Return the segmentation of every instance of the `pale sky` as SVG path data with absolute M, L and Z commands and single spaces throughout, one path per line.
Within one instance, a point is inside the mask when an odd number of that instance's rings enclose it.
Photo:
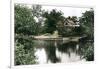
M 91 0 L 91 2 L 90 4 L 90 0 L 14 0 L 14 3 L 19 3 L 28 4 L 32 4 L 30 5 L 35 4 L 44 4 L 48 5 L 48 4 L 50 5 L 54 4 L 55 5 L 69 5 L 82 6 L 82 5 L 86 7 L 91 6 L 93 6 L 95 2 L 95 0 Z M 48 6 L 43 6 L 43 9 L 50 11 L 51 11 L 51 10 L 56 8 L 57 10 L 61 10 L 64 14 L 65 17 L 70 16 L 75 16 L 80 17 L 82 14 L 83 13 L 87 10 L 91 9 L 89 8 L 78 8 L 66 7 L 62 7 Z
M 86 11 L 90 10 L 90 8 L 82 8 L 70 7 L 60 7 L 56 6 L 58 7 L 54 6 L 42 6 L 42 10 L 43 9 L 47 11 L 51 11 L 53 9 L 57 9 L 55 10 L 62 11 L 63 12 L 65 17 L 70 16 L 75 16 L 79 17 L 83 15 L 81 14 L 84 13 Z
M 53 10 L 51 9 L 56 9 L 58 11 L 62 11 L 64 16 L 66 17 L 70 16 L 74 16 L 81 17 L 82 16 L 82 12 L 83 13 L 86 11 L 90 10 L 90 8 L 85 8 L 75 7 L 71 7 L 59 6 L 50 6 L 46 5 L 44 6 L 43 4 L 41 9 L 49 12 Z M 26 5 L 31 8 L 33 6 L 31 5 Z

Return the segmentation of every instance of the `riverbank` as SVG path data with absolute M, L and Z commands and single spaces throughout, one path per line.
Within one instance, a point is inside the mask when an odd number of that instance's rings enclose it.
M 34 39 L 43 40 L 69 40 L 73 41 L 77 41 L 82 37 L 61 37 L 51 36 L 47 36 L 41 35 L 43 36 L 34 36 Z

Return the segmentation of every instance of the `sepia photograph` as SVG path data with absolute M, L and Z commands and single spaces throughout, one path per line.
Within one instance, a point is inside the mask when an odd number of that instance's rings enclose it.
M 77 7 L 54 5 L 50 5 L 32 4 L 21 4 L 15 3 L 14 6 L 14 64 L 15 66 L 20 65 L 32 65 L 43 64 L 47 64 L 68 63 L 79 62 L 79 63 L 83 62 L 87 62 L 94 61 L 94 8 Z

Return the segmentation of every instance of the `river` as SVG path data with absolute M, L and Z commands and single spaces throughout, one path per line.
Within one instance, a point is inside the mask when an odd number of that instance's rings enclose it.
M 55 63 L 62 63 L 77 62 L 83 62 L 87 61 L 87 57 L 89 57 L 90 60 L 93 61 L 93 55 L 92 56 L 91 58 L 91 54 L 90 56 L 86 56 L 88 55 L 92 53 L 92 54 L 94 54 L 93 49 L 93 42 L 88 42 L 84 41 L 86 42 L 71 41 L 57 40 L 34 40 L 35 53 L 36 59 L 37 57 L 36 61 L 40 64 L 44 64 Z

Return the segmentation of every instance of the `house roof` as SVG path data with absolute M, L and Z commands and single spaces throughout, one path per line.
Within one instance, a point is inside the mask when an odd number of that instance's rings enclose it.
M 67 19 L 64 21 L 64 26 L 68 26 L 77 27 L 81 26 L 77 23 L 79 22 L 74 22 L 73 20 Z

